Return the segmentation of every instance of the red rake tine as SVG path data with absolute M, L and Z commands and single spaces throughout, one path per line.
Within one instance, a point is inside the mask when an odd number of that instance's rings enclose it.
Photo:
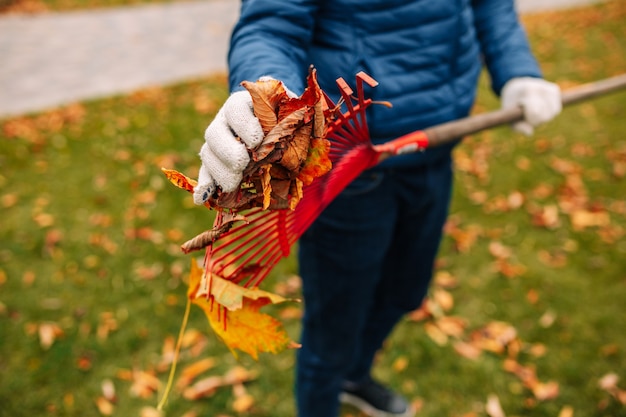
M 246 287 L 259 285 L 279 261 L 290 254 L 290 248 L 308 228 L 339 191 L 347 185 L 331 176 L 316 179 L 310 186 L 305 187 L 303 198 L 294 211 L 284 210 L 264 212 L 258 208 L 245 213 L 249 223 L 234 227 L 220 237 L 210 250 L 206 251 L 205 267 L 212 270 L 206 274 L 228 275 L 224 279 L 232 279 L 238 282 L 245 280 Z M 364 84 L 374 87 L 378 83 L 364 73 L 358 73 L 356 79 L 357 99 L 353 97 L 354 92 L 342 78 L 338 79 L 337 83 L 347 111 L 338 113 L 337 120 L 329 126 L 328 137 L 332 144 L 330 157 L 333 163 L 339 163 L 356 147 L 365 145 L 371 149 L 365 111 L 372 101 L 364 98 Z M 324 92 L 324 98 L 331 106 L 335 105 Z M 246 267 L 255 270 L 252 274 L 246 274 Z

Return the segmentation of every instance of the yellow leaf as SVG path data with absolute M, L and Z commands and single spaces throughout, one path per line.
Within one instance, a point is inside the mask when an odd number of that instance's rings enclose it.
M 220 277 L 215 275 L 210 276 L 210 283 L 203 285 L 202 281 L 204 272 L 193 259 L 190 277 L 188 295 L 192 302 L 203 309 L 213 330 L 236 356 L 235 349 L 245 352 L 257 360 L 259 352 L 278 353 L 286 348 L 297 346 L 290 339 L 282 327 L 282 323 L 270 316 L 259 311 L 261 307 L 270 303 L 278 303 L 286 301 L 285 297 L 255 288 L 244 288 Z M 209 292 L 208 298 L 206 292 L 200 288 L 207 288 Z
M 258 301 L 246 300 L 241 309 L 224 314 L 218 304 L 213 305 L 204 298 L 198 298 L 193 301 L 203 309 L 213 330 L 231 350 L 236 355 L 234 348 L 247 353 L 255 359 L 258 359 L 258 352 L 278 353 L 291 345 L 292 343 L 279 321 L 266 314 L 259 312 L 260 307 L 265 303 Z
M 188 294 L 190 298 L 194 301 L 201 298 L 207 300 L 207 294 L 205 288 L 210 289 L 210 298 L 214 298 L 216 302 L 231 311 L 240 310 L 243 306 L 245 298 L 252 300 L 259 300 L 261 306 L 271 303 L 275 304 L 287 301 L 287 299 L 279 295 L 262 290 L 257 287 L 249 288 L 245 288 L 212 273 L 210 277 L 210 284 L 202 285 L 201 281 L 204 274 L 203 269 L 199 267 L 194 259 L 192 259 L 192 268 L 190 276 L 190 282 Z

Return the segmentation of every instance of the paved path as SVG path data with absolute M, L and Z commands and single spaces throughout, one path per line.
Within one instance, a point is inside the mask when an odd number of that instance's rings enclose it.
M 206 1 L 187 1 L 163 4 L 124 7 L 110 9 L 28 15 L 0 15 L 0 118 L 46 109 L 75 101 L 119 94 L 154 85 L 164 85 L 226 71 L 226 56 L 229 33 L 238 16 L 239 0 L 210 0 Z M 519 11 L 526 12 L 589 3 L 594 0 L 517 0 Z

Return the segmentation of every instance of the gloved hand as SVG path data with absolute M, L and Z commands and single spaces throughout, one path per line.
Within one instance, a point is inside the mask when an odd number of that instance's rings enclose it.
M 561 112 L 562 106 L 560 89 L 558 85 L 539 78 L 525 77 L 521 77 L 512 79 L 505 84 L 501 92 L 501 102 L 502 108 L 508 108 L 518 106 L 522 107 L 525 120 L 513 124 L 513 129 L 528 136 L 532 135 L 536 126 L 552 119 Z
M 207 201 L 218 186 L 225 192 L 234 191 L 239 185 L 242 179 L 243 171 L 248 164 L 250 159 L 247 149 L 254 149 L 262 142 L 264 135 L 261 125 L 253 110 L 252 97 L 246 89 L 231 94 L 205 131 L 205 142 L 200 150 L 201 166 L 199 172 L 198 183 L 194 189 L 194 202 L 199 205 Z M 286 94 L 293 99 L 298 96 L 283 84 Z M 258 81 L 269 81 L 275 79 L 269 76 L 262 76 Z
M 253 113 L 252 99 L 250 93 L 244 90 L 235 92 L 229 97 L 205 131 L 205 141 L 199 153 L 202 164 L 199 171 L 198 183 L 194 189 L 194 202 L 199 205 L 203 204 L 212 194 L 219 185 L 224 192 L 234 191 L 242 180 L 242 174 L 249 161 L 248 149 L 253 149 L 261 143 L 264 135 L 259 121 Z

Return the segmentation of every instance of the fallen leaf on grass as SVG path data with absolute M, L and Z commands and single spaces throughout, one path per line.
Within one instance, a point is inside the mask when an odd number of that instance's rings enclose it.
M 517 376 L 525 387 L 531 390 L 536 399 L 540 401 L 544 401 L 557 398 L 559 394 L 559 385 L 556 381 L 543 382 L 538 379 L 535 369 L 532 367 L 522 365 L 512 359 L 507 359 L 504 363 L 504 369 L 508 372 L 512 373 Z
M 501 406 L 498 396 L 494 394 L 490 394 L 488 397 L 487 402 L 485 406 L 485 410 L 489 417 L 506 417 L 506 416 Z
M 103 380 L 101 384 L 101 388 L 103 395 L 104 398 L 111 402 L 115 403 L 117 400 L 115 386 L 112 380 L 107 378 L 107 379 Z
M 508 346 L 516 340 L 517 336 L 517 332 L 514 327 L 507 323 L 498 321 L 495 321 L 488 324 L 482 328 L 473 332 L 470 337 L 470 343 L 482 350 L 490 351 L 499 354 L 504 353 Z
M 558 417 L 574 417 L 574 411 L 573 407 L 569 406 L 564 406 L 560 411 L 558 415 Z
M 573 230 L 578 231 L 591 227 L 597 227 L 608 226 L 610 223 L 610 217 L 608 212 L 604 211 L 600 211 L 594 212 L 582 209 L 571 211 L 570 215 L 570 219 L 572 226 Z
M 450 311 L 454 306 L 454 299 L 452 295 L 446 290 L 439 288 L 433 289 L 432 297 L 433 301 L 444 311 Z
M 215 359 L 211 358 L 205 358 L 184 368 L 180 376 L 176 385 L 178 389 L 182 389 L 186 387 L 192 383 L 199 375 L 205 372 L 215 366 Z
M 63 336 L 64 332 L 58 324 L 51 322 L 45 322 L 38 325 L 38 333 L 41 347 L 45 350 L 49 349 L 54 343 L 57 338 Z
M 599 380 L 598 385 L 601 389 L 607 392 L 623 405 L 626 405 L 626 390 L 623 390 L 618 387 L 619 377 L 616 373 L 610 373 L 605 375 Z
M 222 377 L 218 376 L 211 376 L 199 380 L 191 386 L 187 388 L 183 391 L 183 398 L 190 400 L 196 400 L 205 397 L 209 397 L 213 395 L 219 387 L 221 387 L 224 385 Z
M 194 384 L 183 391 L 183 397 L 192 400 L 209 397 L 213 395 L 218 388 L 229 386 L 232 386 L 253 380 L 257 377 L 256 373 L 249 371 L 242 367 L 238 366 L 228 371 L 224 376 L 212 376 L 199 380 Z
M 472 344 L 461 341 L 456 341 L 453 345 L 453 347 L 457 353 L 461 356 L 471 360 L 475 360 L 479 358 L 482 353 L 482 350 Z
M 243 413 L 249 411 L 255 403 L 254 397 L 248 393 L 243 383 L 238 383 L 233 385 L 233 394 L 235 398 L 233 402 L 232 407 L 233 411 L 239 413 Z
M 462 337 L 467 326 L 467 321 L 461 317 L 451 316 L 445 316 L 441 317 L 435 321 L 436 326 L 444 333 L 449 336 L 456 338 L 460 338 Z
M 152 397 L 160 387 L 161 383 L 155 373 L 133 369 L 130 374 L 131 382 L 130 392 L 131 396 L 146 399 Z
M 424 324 L 424 329 L 426 333 L 437 345 L 441 346 L 445 346 L 448 342 L 448 336 L 438 327 L 432 322 L 428 322 Z
M 395 372 L 401 372 L 405 370 L 409 364 L 409 359 L 405 356 L 401 356 L 397 358 L 393 361 L 392 368 Z
M 101 415 L 108 416 L 112 415 L 114 411 L 114 406 L 110 401 L 103 397 L 98 397 L 95 401 L 98 411 Z
M 164 413 L 161 411 L 153 407 L 145 406 L 147 407 L 142 407 L 140 411 L 139 417 L 163 417 Z
M 544 207 L 530 207 L 529 212 L 532 217 L 532 222 L 535 226 L 542 227 L 549 229 L 556 229 L 561 225 L 559 217 L 559 208 L 555 205 L 548 205 Z

